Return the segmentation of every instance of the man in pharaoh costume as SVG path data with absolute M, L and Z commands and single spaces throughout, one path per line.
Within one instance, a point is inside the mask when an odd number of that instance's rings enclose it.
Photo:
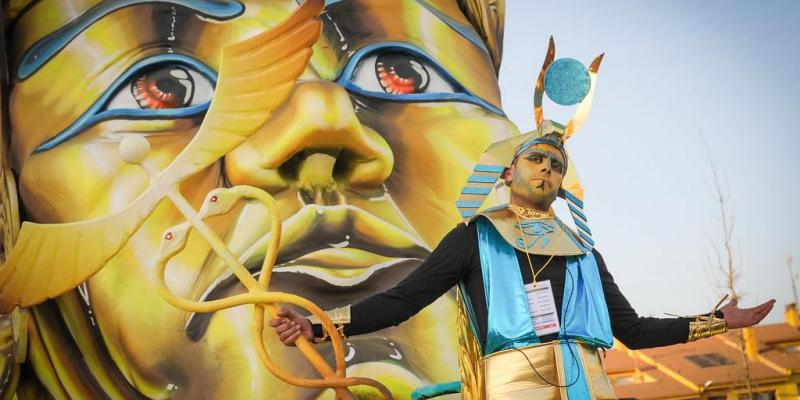
M 354 0 L 317 2 L 319 18 L 292 25 L 257 45 L 234 45 L 269 32 L 310 1 L 282 0 L 3 0 L 5 49 L 0 193 L 5 260 L 0 272 L 0 313 L 8 313 L 2 320 L 1 394 L 25 398 L 332 399 L 330 390 L 290 386 L 262 366 L 253 343 L 262 338 L 275 363 L 292 373 L 307 376 L 308 364 L 298 352 L 285 350 L 272 330 L 252 331 L 253 306 L 245 305 L 212 312 L 190 312 L 165 301 L 153 261 L 170 228 L 187 221 L 187 215 L 168 200 L 152 203 L 153 192 L 174 187 L 195 211 L 213 190 L 243 185 L 274 196 L 281 214 L 272 220 L 258 202 L 245 202 L 207 222 L 211 229 L 254 276 L 266 256 L 272 222 L 282 222 L 283 236 L 269 289 L 304 296 L 325 309 L 346 305 L 390 288 L 420 265 L 460 216 L 452 206 L 475 162 L 490 143 L 520 134 L 502 111 L 497 81 L 502 51 L 503 0 Z M 378 379 L 400 398 L 423 385 L 457 378 L 457 352 L 456 297 L 448 293 L 401 325 L 347 340 L 347 373 Z M 205 238 L 193 231 L 181 252 L 169 260 L 164 278 L 173 294 L 196 301 L 226 299 L 246 291 Z M 125 138 L 146 138 L 150 151 L 142 161 L 164 179 L 151 179 L 146 171 L 122 158 L 118 147 Z M 230 45 L 241 58 L 222 68 L 221 53 Z M 193 146 L 201 134 L 220 132 L 220 136 Z
M 350 306 L 328 311 L 344 336 L 359 335 L 402 323 L 455 285 L 459 294 L 459 353 L 462 399 L 510 400 L 515 399 L 612 399 L 617 398 L 603 368 L 600 351 L 612 347 L 614 336 L 631 349 L 649 348 L 693 341 L 759 323 L 773 307 L 774 299 L 750 309 L 739 309 L 735 299 L 718 310 L 719 304 L 708 314 L 689 317 L 663 318 L 639 317 L 620 291 L 594 244 L 583 207 L 583 190 L 564 144 L 578 129 L 588 116 L 601 55 L 587 69 L 576 60 L 565 58 L 553 61 L 555 49 L 551 38 L 550 48 L 536 83 L 535 114 L 538 128 L 532 132 L 493 144 L 476 165 L 456 205 L 465 221 L 447 234 L 423 265 L 393 288 Z M 281 317 L 270 322 L 284 343 L 290 345 L 300 336 L 319 341 L 328 339 L 318 326 L 291 309 L 282 309 Z M 543 119 L 541 103 L 544 92 L 557 104 L 578 105 L 574 117 L 565 125 Z M 558 196 L 566 202 L 574 223 L 574 229 L 562 222 L 551 207 Z M 508 203 L 486 208 L 485 200 L 495 189 L 508 189 Z M 457 386 L 445 384 L 419 390 L 418 397 L 458 391 Z

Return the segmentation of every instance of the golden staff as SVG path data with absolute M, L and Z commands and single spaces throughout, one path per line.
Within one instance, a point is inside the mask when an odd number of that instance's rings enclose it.
M 330 318 L 315 304 L 299 296 L 281 292 L 269 292 L 268 286 L 277 255 L 280 241 L 282 223 L 277 205 L 273 197 L 261 190 L 250 186 L 237 186 L 230 188 L 218 188 L 208 193 L 199 213 L 195 211 L 175 186 L 171 186 L 165 195 L 186 218 L 187 222 L 169 228 L 162 237 L 160 249 L 155 259 L 157 290 L 166 301 L 177 308 L 194 313 L 207 313 L 247 304 L 254 304 L 253 336 L 260 360 L 271 373 L 280 379 L 297 386 L 320 388 L 329 387 L 336 389 L 337 399 L 353 399 L 352 395 L 345 387 L 357 385 L 366 385 L 374 387 L 387 399 L 393 398 L 387 388 L 378 382 L 369 378 L 345 377 L 345 365 L 342 338 L 338 334 Z M 298 378 L 279 368 L 270 358 L 263 343 L 264 318 L 266 312 L 276 316 L 279 310 L 275 303 L 288 303 L 302 307 L 318 317 L 331 338 L 336 362 L 336 370 L 331 369 L 312 345 L 302 335 L 296 342 L 297 347 L 324 378 L 320 379 Z M 222 299 L 209 301 L 193 301 L 177 297 L 171 293 L 165 282 L 165 273 L 167 262 L 184 248 L 191 229 L 196 229 L 231 269 L 233 273 L 249 292 Z M 258 282 L 209 226 L 204 222 L 205 218 L 228 213 L 239 200 L 253 200 L 261 203 L 268 209 L 271 222 L 270 241 L 262 266 Z M 141 166 L 153 179 L 157 178 L 159 171 L 147 158 L 149 143 L 142 136 L 132 136 L 123 140 L 119 148 L 124 161 Z

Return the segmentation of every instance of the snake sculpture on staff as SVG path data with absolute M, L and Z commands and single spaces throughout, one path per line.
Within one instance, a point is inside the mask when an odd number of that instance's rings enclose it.
M 0 269 L 0 312 L 18 315 L 20 309 L 36 305 L 72 290 L 98 272 L 124 246 L 163 199 L 169 199 L 187 219 L 186 223 L 174 227 L 162 237 L 162 246 L 156 258 L 159 290 L 163 298 L 175 307 L 194 313 L 208 312 L 248 304 L 254 304 L 254 325 L 256 348 L 260 359 L 267 369 L 277 377 L 293 385 L 318 388 L 333 387 L 338 399 L 354 398 L 346 387 L 357 385 L 373 385 L 387 400 L 393 397 L 383 385 L 371 379 L 346 377 L 342 341 L 326 314 L 318 307 L 302 297 L 286 293 L 267 291 L 280 240 L 281 224 L 276 204 L 269 194 L 252 187 L 242 186 L 217 189 L 210 192 L 199 214 L 181 194 L 179 188 L 183 181 L 212 164 L 242 143 L 270 118 L 272 112 L 288 97 L 311 57 L 311 46 L 318 40 L 321 30 L 319 17 L 324 5 L 323 0 L 307 0 L 279 25 L 241 42 L 223 46 L 218 83 L 210 107 L 197 134 L 180 154 L 162 171 L 148 157 L 150 144 L 142 136 L 129 136 L 120 143 L 120 154 L 125 162 L 141 166 L 150 176 L 150 187 L 121 211 L 109 216 L 84 221 L 56 224 L 23 223 L 5 264 Z M 289 303 L 302 307 L 321 319 L 332 340 L 337 367 L 333 370 L 307 340 L 299 341 L 297 346 L 324 378 L 320 379 L 298 378 L 277 367 L 270 358 L 263 343 L 263 324 L 265 312 L 276 314 L 276 303 Z M 182 250 L 191 229 L 198 231 L 226 263 L 247 289 L 248 293 L 211 301 L 190 301 L 171 295 L 164 278 L 167 261 Z M 271 242 L 257 281 L 202 219 L 228 212 L 240 200 L 261 202 L 270 211 L 272 223 Z M 15 339 L 26 337 L 24 318 L 15 318 Z M 24 358 L 24 351 L 17 351 L 18 358 Z M 224 121 L 237 120 L 232 126 Z

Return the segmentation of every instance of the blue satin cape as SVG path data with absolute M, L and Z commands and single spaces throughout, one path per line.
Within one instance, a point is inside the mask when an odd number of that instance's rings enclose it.
M 484 347 L 484 355 L 507 349 L 532 345 L 541 343 L 532 326 L 531 315 L 515 249 L 507 243 L 487 219 L 482 217 L 476 219 L 480 257 L 488 315 L 486 341 Z M 613 341 L 610 320 L 596 261 L 592 252 L 578 256 L 566 256 L 566 277 L 561 311 L 559 340 L 561 340 L 564 370 L 568 396 L 572 399 L 590 398 L 586 375 L 577 359 L 579 350 L 574 346 L 573 339 L 578 339 L 598 347 L 611 348 Z

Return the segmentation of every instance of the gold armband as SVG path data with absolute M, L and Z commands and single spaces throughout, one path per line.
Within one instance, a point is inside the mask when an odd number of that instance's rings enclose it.
M 689 329 L 687 343 L 727 332 L 728 328 L 725 319 L 716 317 L 716 314 L 719 307 L 729 296 L 725 295 L 712 310 L 711 312 L 705 315 L 698 315 L 679 317 L 682 318 L 693 318 L 694 320 L 689 323 Z
M 721 318 L 717 318 L 712 314 L 709 316 L 697 316 L 695 320 L 689 323 L 689 334 L 687 342 L 690 342 L 720 334 L 727 332 L 727 324 L 725 320 Z
M 345 325 L 349 323 L 351 319 L 350 314 L 350 305 L 336 308 L 331 310 L 325 311 L 325 313 L 331 320 L 334 325 L 339 336 L 346 339 L 343 333 Z M 327 331 L 323 329 L 323 335 L 321 338 L 317 337 L 313 337 L 313 343 L 325 343 L 331 340 Z M 320 320 L 317 316 L 313 315 L 307 318 L 313 324 L 321 324 Z
M 350 313 L 350 305 L 346 305 L 346 306 L 335 308 L 331 310 L 325 311 L 325 313 L 331 320 L 335 324 L 345 324 L 350 323 L 351 318 Z M 312 315 L 307 319 L 313 324 L 321 324 L 320 319 L 316 315 Z
M 320 344 L 329 342 L 330 340 L 330 336 L 326 333 L 328 332 L 323 330 L 323 337 L 313 337 L 312 342 L 312 343 L 316 344 Z
M 316 336 L 312 339 L 312 343 L 317 344 L 326 343 L 331 340 L 330 336 L 327 331 L 323 329 L 323 337 L 316 337 Z M 335 324 L 337 334 L 344 339 L 346 339 L 343 332 L 345 324 Z

